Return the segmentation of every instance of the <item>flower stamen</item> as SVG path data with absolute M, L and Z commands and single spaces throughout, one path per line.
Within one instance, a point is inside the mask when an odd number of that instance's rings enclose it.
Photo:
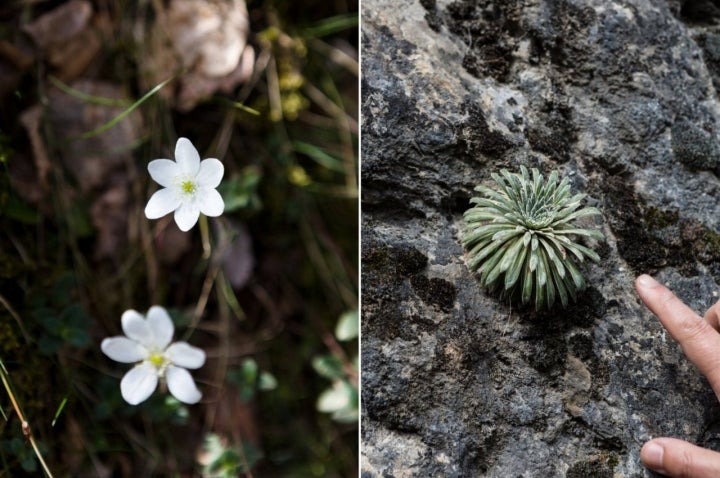
M 183 193 L 187 195 L 191 195 L 195 193 L 197 189 L 197 185 L 193 182 L 189 180 L 188 180 L 181 182 L 181 189 Z
M 162 368 L 166 361 L 165 357 L 161 354 L 157 353 L 152 353 L 148 359 L 148 360 L 152 365 L 159 369 Z

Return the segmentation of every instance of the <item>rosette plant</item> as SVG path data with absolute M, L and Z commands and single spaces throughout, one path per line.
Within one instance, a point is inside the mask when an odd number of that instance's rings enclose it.
M 544 307 L 550 308 L 558 298 L 563 306 L 576 299 L 578 291 L 584 288 L 585 282 L 577 265 L 587 258 L 597 262 L 600 258 L 595 251 L 575 241 L 578 236 L 600 240 L 605 239 L 600 231 L 579 226 L 576 221 L 583 217 L 599 215 L 600 211 L 593 207 L 581 207 L 585 194 L 571 195 L 569 180 L 564 177 L 561 181 L 557 172 L 553 171 L 546 180 L 536 168 L 530 173 L 522 166 L 519 174 L 502 170 L 500 174 L 491 175 L 497 186 L 495 189 L 481 185 L 474 189 L 482 195 L 471 199 L 473 206 L 464 213 L 465 225 L 461 234 L 462 244 L 468 252 L 466 258 L 469 269 L 480 274 L 481 284 L 504 299 L 519 300 L 523 304 L 534 302 L 536 311 Z

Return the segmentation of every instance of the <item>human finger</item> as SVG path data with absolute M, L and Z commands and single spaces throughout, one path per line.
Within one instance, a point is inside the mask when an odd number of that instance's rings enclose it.
M 705 321 L 709 323 L 715 330 L 720 331 L 720 300 L 712 306 L 706 312 L 704 317 Z
M 646 305 L 659 319 L 664 327 L 681 346 L 686 355 L 707 378 L 716 394 L 720 398 L 720 335 L 717 331 L 673 294 L 670 290 L 647 275 L 640 275 L 636 281 L 636 288 L 641 298 Z
M 670 438 L 657 438 L 646 443 L 641 450 L 641 459 L 644 465 L 654 471 L 673 478 L 717 478 L 720 474 L 720 453 L 706 449 L 678 439 Z

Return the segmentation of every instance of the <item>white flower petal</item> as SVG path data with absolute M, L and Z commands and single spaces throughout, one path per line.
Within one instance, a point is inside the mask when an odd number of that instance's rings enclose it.
M 175 398 L 184 403 L 189 404 L 197 403 L 201 399 L 202 395 L 196 386 L 191 375 L 186 369 L 170 365 L 167 368 L 166 375 L 166 379 L 169 391 Z
M 221 195 L 214 189 L 201 190 L 199 195 L 198 193 L 197 201 L 200 212 L 210 217 L 216 217 L 221 215 L 224 210 L 224 202 Z
M 101 349 L 103 353 L 113 360 L 123 363 L 135 363 L 141 361 L 148 357 L 148 352 L 141 344 L 126 337 L 119 336 L 104 339 L 101 344 Z
M 197 205 L 193 203 L 183 203 L 175 210 L 174 217 L 176 223 L 181 231 L 189 231 L 195 224 L 199 217 L 199 209 Z
M 217 188 L 221 181 L 224 174 L 224 166 L 218 159 L 212 158 L 204 159 L 200 164 L 200 168 L 196 178 L 197 182 L 201 187 L 212 188 L 212 189 Z
M 157 306 L 152 306 L 147 313 L 147 321 L 154 337 L 154 343 L 158 350 L 164 350 L 171 342 L 174 332 L 174 326 L 172 320 L 167 312 L 163 307 Z
M 190 345 L 185 342 L 177 342 L 170 345 L 165 352 L 165 355 L 173 364 L 183 368 L 194 369 L 200 368 L 205 362 L 206 357 L 205 352 L 201 349 Z
M 126 310 L 121 317 L 122 328 L 128 338 L 145 346 L 151 349 L 154 345 L 154 337 L 149 325 L 143 316 L 134 310 Z
M 175 159 L 181 170 L 184 174 L 193 177 L 197 175 L 200 167 L 200 157 L 197 150 L 187 138 L 179 138 L 176 144 L 175 153 Z
M 151 161 L 148 165 L 148 171 L 154 181 L 164 187 L 171 187 L 174 183 L 174 179 L 181 174 L 182 171 L 176 162 L 166 159 L 159 159 Z
M 152 364 L 144 363 L 135 367 L 127 372 L 121 381 L 121 393 L 123 398 L 131 405 L 136 405 L 147 399 L 153 393 L 157 386 L 158 378 L 155 367 Z
M 157 219 L 177 209 L 181 203 L 180 197 L 174 188 L 166 188 L 156 191 L 150 199 L 145 209 L 145 214 L 148 219 Z

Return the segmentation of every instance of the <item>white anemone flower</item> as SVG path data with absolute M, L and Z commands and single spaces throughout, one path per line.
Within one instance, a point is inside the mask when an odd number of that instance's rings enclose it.
M 201 161 L 198 151 L 187 138 L 178 138 L 175 150 L 175 161 L 167 159 L 155 159 L 148 164 L 148 170 L 153 180 L 163 187 L 152 195 L 145 209 L 145 214 L 148 219 L 157 219 L 174 211 L 175 222 L 182 231 L 189 231 L 198 220 L 200 213 L 212 217 L 220 216 L 224 210 L 224 201 L 216 189 L 220 183 L 224 173 L 224 166 L 218 159 L 210 158 Z
M 147 319 L 135 310 L 126 310 L 121 317 L 122 328 L 126 336 L 106 338 L 101 343 L 102 352 L 113 360 L 123 363 L 136 363 L 136 366 L 127 372 L 122 379 L 120 385 L 122 397 L 131 405 L 136 405 L 147 399 L 155 390 L 160 379 L 164 379 L 171 394 L 180 401 L 187 404 L 197 403 L 202 395 L 187 369 L 198 369 L 204 364 L 206 357 L 204 351 L 183 342 L 171 343 L 174 332 L 172 320 L 165 309 L 159 306 L 153 306 L 147 311 Z

